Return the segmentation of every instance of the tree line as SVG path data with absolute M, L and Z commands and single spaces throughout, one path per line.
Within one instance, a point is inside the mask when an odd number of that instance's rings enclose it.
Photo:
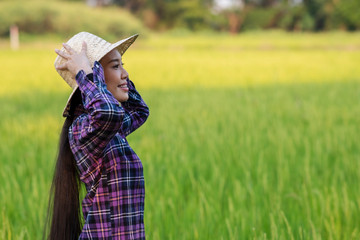
M 289 31 L 321 31 L 337 29 L 349 30 L 350 31 L 360 29 L 360 13 L 359 15 L 360 4 L 360 0 L 229 0 L 225 1 L 227 5 L 221 5 L 221 0 L 85 0 L 90 4 L 99 6 L 110 5 L 117 5 L 127 9 L 134 14 L 143 20 L 144 24 L 151 29 L 160 30 L 170 29 L 176 27 L 185 28 L 193 30 L 211 29 L 217 31 L 228 31 L 235 33 L 242 31 L 254 29 L 265 29 L 278 28 L 285 29 Z
M 248 30 L 271 29 L 283 29 L 289 31 L 313 31 L 342 30 L 351 31 L 360 30 L 360 0 L 54 0 L 50 1 L 14 0 L 0 0 L 0 37 L 8 36 L 10 25 L 18 25 L 21 32 L 31 33 L 54 33 L 58 34 L 71 33 L 83 28 L 97 32 L 111 32 L 115 34 L 128 33 L 138 31 L 144 25 L 150 29 L 161 31 L 176 28 L 188 29 L 194 31 L 209 30 L 213 31 L 237 33 Z M 86 4 L 90 6 L 101 8 L 101 11 L 94 11 L 90 8 L 82 8 Z M 87 12 L 84 17 L 76 13 L 80 9 Z M 98 19 L 102 19 L 103 28 L 99 24 Z M 78 21 L 72 22 L 75 14 Z M 124 19 L 120 23 L 117 19 Z M 107 14 L 111 12 L 116 14 Z M 122 23 L 123 27 L 119 28 Z

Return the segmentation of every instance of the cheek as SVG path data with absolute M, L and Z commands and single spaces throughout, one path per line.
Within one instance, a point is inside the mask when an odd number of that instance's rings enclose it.
M 105 80 L 106 85 L 110 86 L 114 84 L 114 82 L 116 82 L 114 77 L 115 73 L 114 75 L 112 72 L 108 72 L 104 74 Z

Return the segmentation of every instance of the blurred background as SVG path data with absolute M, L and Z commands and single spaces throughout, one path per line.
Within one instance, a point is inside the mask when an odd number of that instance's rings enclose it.
M 0 239 L 40 239 L 46 214 L 48 195 L 53 173 L 60 132 L 64 120 L 61 115 L 71 90 L 54 69 L 55 49 L 77 32 L 88 31 L 113 42 L 136 33 L 141 35 L 123 57 L 126 69 L 150 108 L 150 117 L 144 125 L 127 139 L 143 161 L 146 186 L 145 224 L 147 239 L 360 239 L 360 145 L 359 141 L 360 123 L 360 1 L 356 0 L 99 0 L 46 1 L 32 0 L 0 0 L 0 184 Z
M 334 30 L 355 31 L 360 28 L 359 1 L 353 0 L 148 0 L 80 0 L 58 1 L 54 0 L 44 1 L 21 1 L 17 0 L 11 1 L 1 0 L 1 16 L 0 37 L 8 37 L 10 26 L 17 25 L 23 33 L 34 34 L 56 33 L 65 36 L 70 36 L 77 32 L 85 29 L 98 34 L 114 35 L 116 36 L 131 32 L 144 31 L 144 27 L 150 31 L 167 31 L 173 29 L 182 29 L 186 31 L 204 31 L 227 32 L 234 34 L 251 30 L 281 29 L 287 31 L 309 31 L 314 32 Z M 106 9 L 109 14 L 101 14 L 99 9 Z M 98 23 L 100 17 L 102 21 L 101 28 Z

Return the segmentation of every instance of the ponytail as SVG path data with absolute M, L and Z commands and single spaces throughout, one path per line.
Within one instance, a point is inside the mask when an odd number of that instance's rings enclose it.
M 73 154 L 70 148 L 68 136 L 69 128 L 73 121 L 73 116 L 68 116 L 65 121 L 61 133 L 59 143 L 59 150 L 54 174 L 50 194 L 47 218 L 46 221 L 43 238 L 50 240 L 72 240 L 78 239 L 82 228 L 80 217 L 81 219 L 79 196 L 80 184 L 79 175 Z M 48 225 L 50 225 L 50 229 L 48 230 Z

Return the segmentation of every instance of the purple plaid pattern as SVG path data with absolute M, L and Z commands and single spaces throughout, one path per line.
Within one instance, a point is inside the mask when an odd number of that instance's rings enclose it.
M 69 143 L 77 163 L 81 181 L 86 185 L 87 193 L 82 202 L 83 212 L 85 223 L 79 239 L 116 239 L 120 240 L 131 239 L 145 239 L 144 224 L 144 202 L 145 192 L 142 162 L 131 148 L 125 137 L 142 125 L 146 120 L 149 114 L 149 109 L 135 88 L 134 84 L 128 79 L 129 93 L 128 101 L 120 104 L 107 89 L 104 80 L 104 74 L 100 63 L 95 62 L 92 74 L 86 75 L 82 70 L 77 74 L 76 79 L 82 95 L 83 105 L 78 108 L 75 115 L 77 116 L 69 130 Z

